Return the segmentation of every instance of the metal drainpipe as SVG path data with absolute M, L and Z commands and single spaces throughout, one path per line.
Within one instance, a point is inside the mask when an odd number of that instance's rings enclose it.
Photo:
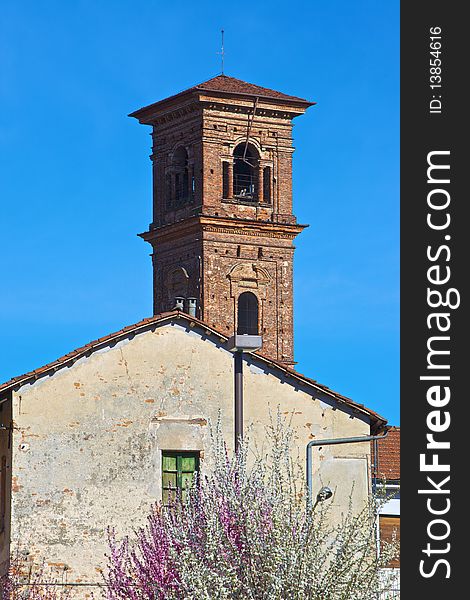
M 335 445 L 339 444 L 367 442 L 383 439 L 388 435 L 388 430 L 386 430 L 385 434 L 376 436 L 364 436 L 345 438 L 338 438 L 318 440 L 313 440 L 308 443 L 306 449 L 306 473 L 308 489 L 308 496 L 307 501 L 310 506 L 312 502 L 312 490 L 313 486 L 312 477 L 312 457 L 311 448 L 314 446 Z
M 203 269 L 203 265 L 202 256 L 198 254 L 198 263 L 199 271 L 198 278 L 199 276 L 198 287 L 198 292 L 199 306 L 197 306 L 197 314 L 196 316 L 203 320 L 204 295 L 204 290 Z
M 243 352 L 237 350 L 234 354 L 234 365 L 235 401 L 234 411 L 235 413 L 235 450 L 237 453 L 243 438 Z
M 373 444 L 374 450 L 374 457 L 373 470 L 374 468 L 373 477 L 373 492 L 375 495 L 377 484 L 377 479 L 379 466 L 378 459 L 378 441 L 374 440 Z

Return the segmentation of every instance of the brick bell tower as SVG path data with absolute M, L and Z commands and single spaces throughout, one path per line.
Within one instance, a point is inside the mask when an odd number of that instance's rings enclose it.
M 223 75 L 219 75 L 197 86 L 133 112 L 130 116 L 137 118 L 140 123 L 152 126 L 153 202 L 153 222 L 141 237 L 153 246 L 154 314 L 178 308 L 195 316 L 230 336 L 235 332 L 263 335 L 263 354 L 288 365 L 293 365 L 293 240 L 305 226 L 297 224 L 292 208 L 292 120 L 314 103 Z

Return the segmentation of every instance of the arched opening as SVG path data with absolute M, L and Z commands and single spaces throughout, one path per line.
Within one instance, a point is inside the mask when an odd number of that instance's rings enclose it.
M 233 193 L 234 197 L 251 201 L 257 201 L 259 192 L 259 172 L 259 156 L 255 147 L 251 144 L 240 143 L 234 150 L 233 179 Z
M 238 317 L 237 322 L 237 334 L 258 335 L 258 327 L 259 309 L 257 296 L 250 292 L 243 292 L 238 299 L 238 309 L 237 313 Z
M 171 176 L 168 172 L 165 176 L 165 200 L 167 208 L 170 208 L 172 204 L 172 181 Z
M 175 309 L 184 310 L 184 300 L 188 297 L 189 279 L 189 275 L 187 271 L 184 267 L 177 267 L 169 272 L 166 277 L 166 287 L 168 295 L 168 303 L 167 307 L 169 311 Z
M 174 196 L 176 204 L 180 204 L 189 200 L 190 191 L 189 186 L 189 174 L 188 155 L 187 150 L 181 146 L 175 151 L 173 158 L 174 176 Z

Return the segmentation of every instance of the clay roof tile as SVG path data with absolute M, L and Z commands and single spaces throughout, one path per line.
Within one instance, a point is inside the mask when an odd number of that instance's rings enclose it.
M 313 104 L 303 98 L 287 94 L 268 88 L 249 83 L 239 79 L 225 75 L 219 75 L 189 89 L 199 90 L 215 91 L 261 97 L 298 102 L 309 104 Z

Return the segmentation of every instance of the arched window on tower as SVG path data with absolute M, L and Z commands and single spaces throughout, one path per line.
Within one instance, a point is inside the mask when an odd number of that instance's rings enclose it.
M 235 198 L 251 201 L 257 201 L 259 192 L 259 156 L 255 147 L 251 144 L 241 143 L 234 149 L 233 180 L 233 194 Z
M 170 208 L 172 204 L 172 183 L 171 176 L 168 172 L 165 176 L 165 194 L 166 208 Z
M 258 329 L 259 309 L 257 296 L 250 292 L 243 292 L 238 299 L 238 309 L 237 313 L 238 317 L 237 322 L 237 334 L 258 335 Z
M 184 310 L 184 300 L 188 297 L 189 285 L 189 280 L 190 280 L 188 272 L 185 268 L 180 266 L 172 269 L 166 276 L 165 286 L 168 296 L 168 303 L 167 307 L 169 311 L 175 309 Z
M 191 190 L 189 185 L 190 183 L 188 157 L 187 151 L 184 147 L 180 146 L 175 152 L 173 156 L 174 180 L 175 200 L 175 204 L 179 205 L 189 201 L 192 195 L 192 181 L 191 184 Z

